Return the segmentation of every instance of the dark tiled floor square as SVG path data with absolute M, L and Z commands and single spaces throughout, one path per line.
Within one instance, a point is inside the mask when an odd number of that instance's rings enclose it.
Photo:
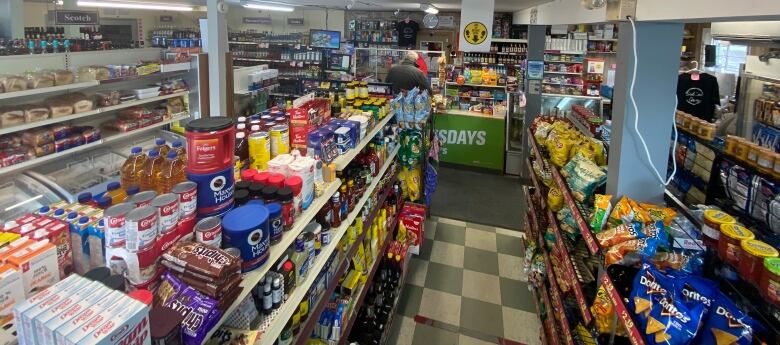
M 517 237 L 508 236 L 496 233 L 496 235 L 498 252 L 500 253 L 517 256 L 523 256 L 523 249 L 522 238 Z
M 469 247 L 465 247 L 464 256 L 464 268 L 488 274 L 495 275 L 499 275 L 498 262 L 498 255 L 497 253 L 474 248 Z M 429 273 L 430 275 L 430 268 Z
M 428 270 L 425 282 L 425 287 L 453 294 L 459 296 L 461 295 L 463 282 L 463 269 L 458 268 L 434 262 L 429 262 L 428 266 Z
M 502 305 L 512 308 L 534 313 L 537 312 L 536 311 L 531 292 L 528 289 L 528 285 L 521 281 L 504 278 L 500 278 L 501 299 Z
M 419 259 L 429 261 L 431 256 L 432 248 L 434 240 L 428 239 L 423 239 L 422 245 L 421 246 L 419 255 L 415 256 Z
M 422 297 L 423 288 L 413 285 L 409 284 L 405 284 L 402 290 L 401 295 L 399 299 L 398 312 L 399 313 L 408 317 L 415 317 L 419 313 Z
M 460 325 L 462 329 L 467 329 L 477 331 L 486 335 L 503 336 L 504 332 L 502 322 L 496 322 L 503 319 L 502 306 L 465 297 L 461 299 L 461 314 Z
M 435 240 L 439 241 L 443 241 L 455 244 L 461 245 L 465 245 L 465 227 L 439 222 L 436 228 Z
M 484 231 L 492 232 L 496 232 L 495 227 L 481 224 L 471 223 L 467 223 L 467 228 L 476 229 Z
M 440 345 L 458 345 L 458 334 L 434 327 L 423 324 L 418 324 L 415 329 L 412 345 L 429 345 L 433 344 Z

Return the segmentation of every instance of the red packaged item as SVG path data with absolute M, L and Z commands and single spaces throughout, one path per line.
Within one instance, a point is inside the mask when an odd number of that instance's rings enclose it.
M 100 139 L 101 135 L 100 131 L 96 128 L 90 126 L 84 128 L 80 135 L 83 139 L 85 143 L 91 143 L 96 141 Z
M 418 255 L 419 253 L 423 238 L 424 232 L 424 225 L 426 217 L 426 207 L 423 205 L 411 203 L 405 203 L 399 216 L 408 233 L 407 236 L 410 240 L 411 253 Z
M 138 124 L 138 128 L 143 128 L 147 127 L 152 124 L 152 119 L 150 118 L 145 118 L 137 120 Z
M 137 120 L 151 117 L 151 113 L 148 110 L 141 107 L 131 107 L 122 110 L 118 112 L 118 118 L 128 120 Z
M 59 140 L 69 137 L 67 136 L 71 134 L 71 127 L 63 125 L 54 125 L 50 127 L 51 131 L 55 140 Z
M 68 137 L 69 145 L 70 148 L 80 146 L 85 144 L 85 141 L 83 137 L 79 134 L 73 134 Z
M 307 147 L 307 142 L 309 133 L 313 130 L 313 126 L 294 126 L 290 127 L 289 136 L 290 134 L 290 141 L 291 147 L 296 148 L 302 151 L 302 155 L 306 155 L 305 151 Z
M 16 135 L 7 135 L 9 136 L 4 136 L 0 137 L 0 149 L 4 150 L 7 149 L 17 148 L 21 146 L 22 145 L 22 141 L 20 136 Z
M 133 120 L 123 120 L 119 119 L 114 121 L 104 122 L 101 127 L 111 130 L 122 132 L 127 132 L 135 130 L 139 128 L 138 122 Z
M 149 121 L 150 119 L 151 124 L 159 123 L 163 121 L 164 120 L 164 116 L 161 114 L 154 114 L 150 117 Z
M 61 152 L 66 150 L 70 148 L 70 140 L 66 138 L 64 139 L 58 140 L 54 142 L 54 146 L 55 152 Z

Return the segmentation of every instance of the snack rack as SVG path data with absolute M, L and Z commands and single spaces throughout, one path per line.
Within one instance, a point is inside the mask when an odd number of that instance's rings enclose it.
M 525 217 L 527 233 L 526 246 L 535 246 L 546 264 L 546 280 L 541 282 L 535 281 L 534 294 L 537 298 L 537 308 L 544 310 L 554 310 L 555 317 L 551 317 L 549 312 L 541 314 L 544 337 L 548 344 L 563 343 L 586 344 L 645 344 L 645 331 L 639 326 L 634 311 L 629 308 L 629 296 L 637 269 L 616 264 L 605 267 L 603 260 L 608 248 L 601 248 L 587 221 L 590 217 L 590 210 L 574 200 L 572 192 L 559 170 L 549 160 L 530 130 L 527 134 L 533 158 L 526 163 L 530 170 L 531 185 L 524 189 L 528 211 Z M 777 343 L 780 332 L 780 322 L 771 312 L 771 307 L 760 297 L 756 288 L 741 280 L 721 279 L 720 292 L 725 294 L 750 316 L 766 327 L 766 332 L 754 331 L 754 342 Z M 549 176 L 549 181 L 562 192 L 564 208 L 571 210 L 579 235 L 575 241 L 563 235 L 557 220 L 546 204 L 547 188 L 537 175 L 541 171 Z M 706 249 L 688 229 L 701 229 L 700 211 L 693 211 L 667 190 L 666 195 L 667 205 L 685 217 L 674 219 L 674 225 L 685 230 L 685 237 L 677 237 L 672 245 L 680 246 L 688 244 L 700 250 Z M 597 288 L 604 288 L 604 297 L 611 305 L 610 332 L 599 331 L 596 324 L 599 319 L 603 322 L 605 315 L 596 313 L 599 308 L 594 306 Z M 713 267 L 720 268 L 724 265 L 710 247 L 704 256 L 703 277 L 717 280 Z M 555 238 L 545 239 L 544 232 L 549 227 Z M 588 333 L 571 331 L 581 327 Z M 567 292 L 562 291 L 566 282 L 570 285 Z M 690 222 L 694 226 L 683 226 L 684 222 Z

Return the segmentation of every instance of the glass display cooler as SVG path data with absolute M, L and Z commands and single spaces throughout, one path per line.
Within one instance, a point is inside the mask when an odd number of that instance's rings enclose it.
M 355 48 L 354 55 L 354 64 L 352 72 L 356 79 L 360 80 L 369 79 L 379 81 L 384 81 L 391 67 L 399 62 L 407 50 L 382 48 Z M 429 78 L 438 74 L 438 58 L 444 55 L 444 51 L 431 51 L 419 50 L 415 51 L 422 56 L 427 65 Z
M 756 56 L 748 56 L 746 61 L 745 68 L 740 74 L 740 78 L 737 102 L 737 135 L 750 139 L 754 142 L 762 142 L 762 137 L 766 137 L 770 134 L 780 134 L 780 116 L 774 115 L 780 113 L 780 78 L 780 61 L 773 59 L 763 62 Z

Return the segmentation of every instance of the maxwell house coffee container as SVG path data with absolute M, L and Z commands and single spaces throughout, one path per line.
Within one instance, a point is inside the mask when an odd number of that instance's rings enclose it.
M 197 216 L 202 217 L 215 216 L 223 214 L 232 208 L 234 187 L 233 165 L 235 140 L 235 130 L 233 120 L 226 117 L 213 117 L 194 120 L 186 125 L 186 135 L 188 146 L 187 178 L 197 184 Z
M 223 218 L 222 223 L 222 229 L 223 247 L 228 248 L 236 248 L 240 251 L 240 255 L 242 259 L 242 272 L 247 272 L 262 266 L 267 260 L 269 256 L 270 238 L 269 217 L 269 213 L 265 206 L 254 204 L 248 204 L 229 211 Z

